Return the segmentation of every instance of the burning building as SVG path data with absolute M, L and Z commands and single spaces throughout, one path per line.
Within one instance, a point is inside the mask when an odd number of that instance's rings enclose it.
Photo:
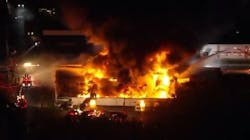
M 170 65 L 167 60 L 167 55 L 171 52 L 166 50 L 161 50 L 147 56 L 141 71 L 138 67 L 136 67 L 129 69 L 121 68 L 113 66 L 113 63 L 108 63 L 113 61 L 112 57 L 106 56 L 101 55 L 95 58 L 90 61 L 85 65 L 62 65 L 57 68 L 56 73 L 56 88 L 58 96 L 79 97 L 87 97 L 92 94 L 99 97 L 110 97 L 133 98 L 174 98 L 176 89 L 180 84 L 189 80 L 188 78 L 180 78 L 178 73 L 174 69 L 177 65 Z
M 172 42 L 164 46 L 162 41 L 150 41 L 138 35 L 130 34 L 128 30 L 132 30 L 121 25 L 125 25 L 125 23 L 112 18 L 107 18 L 99 23 L 94 22 L 89 19 L 88 12 L 74 5 L 71 10 L 62 6 L 62 16 L 67 26 L 72 30 L 80 30 L 82 35 L 86 37 L 87 42 L 93 49 L 91 56 L 82 60 L 78 61 L 77 65 L 73 65 L 70 63 L 58 66 L 55 73 L 56 81 L 56 90 L 58 97 L 64 96 L 73 97 L 88 97 L 92 96 L 101 97 L 130 98 L 160 98 L 164 99 L 176 97 L 176 90 L 184 82 L 189 81 L 189 78 L 181 78 L 181 72 L 176 70 L 179 66 L 177 63 L 184 59 L 181 52 L 178 52 L 178 57 L 174 56 L 174 48 L 178 48 L 176 44 Z M 171 46 L 172 43 L 176 45 Z

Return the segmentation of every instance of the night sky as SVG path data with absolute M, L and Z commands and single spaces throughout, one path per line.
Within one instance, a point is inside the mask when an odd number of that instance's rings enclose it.
M 249 27 L 250 19 L 249 12 L 250 4 L 248 0 L 222 0 L 192 1 L 170 0 L 162 2 L 158 1 L 101 1 L 94 0 L 90 1 L 72 0 L 71 1 L 65 0 L 28 0 L 24 2 L 27 3 L 30 8 L 47 7 L 55 7 L 59 10 L 58 21 L 51 23 L 45 22 L 37 17 L 39 24 L 43 27 L 49 26 L 56 28 L 81 29 L 88 25 L 90 25 L 97 32 L 103 32 L 104 39 L 113 42 L 121 42 L 127 45 L 127 52 L 135 51 L 135 55 L 139 53 L 143 55 L 158 48 L 167 44 L 174 44 L 182 49 L 186 51 L 192 52 L 204 44 L 209 43 L 250 43 L 250 32 Z M 70 21 L 65 20 L 65 12 L 74 20 Z
M 242 28 L 242 32 L 247 29 L 246 25 L 249 23 L 250 19 L 248 15 L 249 11 L 249 5 L 248 1 L 242 0 L 223 0 L 219 1 L 215 0 L 203 1 L 186 1 L 174 0 L 161 2 L 155 1 L 148 1 L 150 2 L 143 1 L 139 2 L 123 1 L 110 2 L 108 1 L 102 2 L 96 1 L 84 2 L 74 0 L 76 1 L 71 1 L 71 5 L 76 9 L 85 9 L 80 11 L 84 13 L 91 22 L 97 26 L 104 23 L 107 19 L 111 18 L 117 21 L 118 25 L 113 29 L 115 36 L 138 42 L 143 42 L 149 40 L 160 42 L 167 40 L 171 40 L 183 43 L 191 46 L 200 42 L 221 41 L 220 38 L 231 31 L 237 30 Z
M 192 53 L 202 46 L 203 44 L 212 43 L 249 43 L 250 40 L 249 35 L 250 35 L 249 28 L 250 18 L 248 13 L 250 13 L 249 6 L 249 2 L 244 0 L 223 0 L 219 1 L 215 0 L 203 1 L 187 1 L 173 0 L 161 2 L 157 1 L 142 1 L 138 2 L 130 1 L 117 1 L 113 2 L 107 1 L 82 1 L 72 0 L 74 1 L 61 3 L 62 13 L 66 12 L 73 17 L 78 20 L 74 22 L 63 21 L 65 24 L 74 29 L 79 29 L 84 28 L 84 24 L 91 24 L 92 28 L 104 32 L 105 39 L 116 42 L 125 42 L 126 48 L 122 54 L 123 54 L 129 57 L 143 57 L 149 53 L 161 47 L 168 47 L 175 51 L 171 54 L 173 59 L 182 59 L 179 52 L 184 50 L 186 52 Z M 105 29 L 101 28 L 104 24 Z
M 250 33 L 249 27 L 250 19 L 249 1 L 245 0 L 226 0 L 188 1 L 175 0 L 161 1 L 101 1 L 89 1 L 74 0 L 64 2 L 60 1 L 59 8 L 64 9 L 65 5 L 70 9 L 68 12 L 76 11 L 77 19 L 78 23 L 75 28 L 81 28 L 84 23 L 83 19 L 87 18 L 88 22 L 97 29 L 111 20 L 112 24 L 106 31 L 105 36 L 109 39 L 129 42 L 133 46 L 144 46 L 150 48 L 155 47 L 170 41 L 181 45 L 184 49 L 191 50 L 195 49 L 203 44 L 210 43 L 249 43 L 250 39 L 249 37 Z M 235 33 L 239 30 L 239 34 Z

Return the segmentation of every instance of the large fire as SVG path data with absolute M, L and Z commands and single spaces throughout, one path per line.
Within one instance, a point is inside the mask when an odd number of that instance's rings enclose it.
M 108 63 L 96 64 L 93 62 L 89 61 L 89 63 L 84 66 L 79 66 L 76 68 L 70 69 L 75 73 L 82 76 L 82 84 L 79 85 L 81 89 L 77 96 L 85 98 L 92 96 L 99 97 L 106 97 L 106 96 L 126 98 L 174 98 L 176 90 L 181 84 L 189 81 L 189 78 L 180 78 L 178 73 L 174 72 L 174 65 L 168 65 L 167 57 L 170 52 L 165 50 L 161 50 L 147 57 L 143 68 L 144 70 L 140 72 L 136 69 L 128 69 L 129 82 L 125 82 L 118 74 L 112 76 L 109 69 Z
M 134 58 L 137 52 L 129 56 L 129 52 L 134 51 L 130 41 L 126 42 L 126 37 L 131 41 L 131 37 L 125 35 L 121 29 L 122 34 L 117 38 L 117 34 L 121 30 L 117 30 L 118 24 L 117 19 L 109 18 L 96 26 L 89 20 L 87 12 L 83 11 L 76 4 L 68 10 L 69 6 L 66 4 L 62 6 L 63 12 L 63 18 L 70 29 L 75 30 L 80 30 L 87 39 L 88 43 L 96 47 L 95 50 L 96 55 L 89 60 L 83 62 L 88 62 L 84 66 L 80 66 L 76 68 L 72 68 L 62 67 L 60 68 L 62 76 L 60 76 L 60 71 L 57 77 L 59 76 L 58 85 L 64 85 L 58 89 L 58 92 L 63 92 L 63 94 L 70 92 L 70 95 L 78 94 L 78 97 L 88 97 L 92 96 L 103 97 L 107 96 L 127 98 L 172 98 L 176 97 L 176 90 L 181 84 L 189 81 L 189 78 L 180 78 L 180 74 L 175 71 L 176 65 L 170 64 L 168 58 L 168 57 L 171 52 L 167 49 L 160 49 L 156 51 L 149 52 L 153 54 L 145 56 L 148 52 L 142 55 L 137 54 L 144 57 L 139 58 Z M 79 76 L 70 76 L 78 81 L 78 86 L 76 91 L 69 88 L 77 88 L 71 82 L 75 80 L 67 80 L 67 78 L 62 78 L 64 73 L 63 69 L 67 71 L 71 71 L 70 74 L 74 73 Z M 117 31 L 113 35 L 113 30 Z M 69 83 L 65 84 L 65 80 Z M 72 92 L 80 92 L 76 93 L 72 94 Z M 143 59 L 143 64 L 140 63 Z M 167 48 L 174 48 L 173 46 Z M 140 62 L 137 64 L 138 59 Z M 71 85 L 67 87 L 67 84 Z
M 133 78 L 135 79 L 134 83 L 130 83 L 132 84 L 126 88 L 125 87 L 119 95 L 119 97 L 132 98 L 171 98 L 175 97 L 175 91 L 178 85 L 184 82 L 188 82 L 190 78 L 179 78 L 177 73 L 175 73 L 171 74 L 170 72 L 175 67 L 168 64 L 167 63 L 167 56 L 169 52 L 167 51 L 159 51 L 148 58 L 145 65 L 146 72 L 145 74 L 137 75 L 138 77 Z

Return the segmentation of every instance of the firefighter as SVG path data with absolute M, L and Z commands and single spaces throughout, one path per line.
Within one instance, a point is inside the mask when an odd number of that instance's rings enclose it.
M 96 98 L 96 92 L 98 88 L 97 84 L 93 82 L 93 85 L 89 88 L 88 92 L 90 93 L 90 98 Z
M 178 88 L 179 84 L 178 82 L 178 78 L 175 76 L 174 75 L 170 82 L 170 95 L 174 97 L 175 93 L 175 89 Z
M 26 109 L 27 107 L 27 100 L 26 100 L 24 95 L 20 95 L 22 96 L 17 96 L 17 101 L 16 106 L 22 109 Z
M 23 77 L 22 85 L 26 87 L 29 86 L 27 87 L 32 86 L 31 76 L 29 74 L 25 73 Z

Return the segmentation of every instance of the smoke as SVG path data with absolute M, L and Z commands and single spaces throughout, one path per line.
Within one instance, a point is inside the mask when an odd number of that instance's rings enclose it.
M 76 30 L 81 31 L 86 38 L 88 45 L 94 54 L 85 54 L 74 60 L 68 60 L 67 58 L 59 59 L 53 56 L 40 55 L 42 66 L 46 66 L 37 74 L 43 83 L 55 84 L 55 79 L 51 79 L 54 75 L 58 65 L 65 64 L 82 64 L 83 67 L 74 69 L 76 73 L 72 72 L 68 69 L 61 73 L 58 85 L 60 86 L 59 90 L 62 89 L 74 89 L 74 94 L 87 93 L 94 86 L 89 84 L 97 83 L 98 93 L 108 95 L 116 95 L 120 93 L 147 93 L 149 97 L 156 93 L 155 89 L 160 88 L 161 82 L 165 84 L 168 83 L 168 75 L 172 76 L 176 74 L 191 70 L 188 66 L 189 59 L 201 45 L 215 39 L 226 31 L 232 27 L 232 19 L 227 16 L 211 18 L 218 13 L 205 13 L 213 11 L 205 7 L 198 7 L 190 5 L 181 6 L 177 3 L 172 3 L 173 9 L 171 6 L 159 7 L 153 4 L 153 8 L 141 5 L 132 4 L 132 6 L 124 5 L 112 5 L 106 4 L 102 5 L 102 3 L 94 4 L 90 2 L 75 2 L 63 1 L 61 5 L 61 14 L 63 23 L 71 30 Z M 165 92 L 171 92 L 171 88 L 163 90 Z M 193 11 L 193 8 L 197 8 L 202 12 Z M 68 76 L 67 80 L 62 78 Z M 159 75 L 163 78 L 159 80 Z M 116 82 L 112 81 L 112 78 L 116 80 Z M 156 78 L 152 80 L 152 76 Z M 83 86 L 76 86 L 79 84 Z M 162 95 L 160 93 L 157 97 Z M 139 91 L 146 90 L 143 92 Z
M 112 20 L 105 21 L 105 23 L 98 25 L 91 24 L 87 16 L 87 11 L 75 5 L 71 5 L 70 3 L 65 3 L 67 4 L 62 4 L 62 17 L 65 22 L 65 23 L 69 29 L 74 30 L 78 30 L 82 31 L 82 32 L 87 39 L 89 44 L 96 47 L 92 49 L 95 50 L 97 54 L 98 52 L 102 55 L 107 55 L 109 49 L 108 47 L 110 46 L 109 42 L 106 37 L 105 32 L 109 29 L 109 25 L 111 25 Z
M 105 55 L 108 62 L 109 60 L 110 73 L 117 73 L 114 75 L 119 75 L 119 71 L 123 71 L 127 69 L 131 69 L 135 68 L 143 70 L 143 66 L 147 55 L 160 49 L 160 47 L 171 48 L 173 52 L 169 58 L 172 63 L 176 63 L 183 60 L 184 56 L 180 56 L 184 53 L 179 45 L 170 46 L 173 41 L 176 45 L 178 41 L 167 37 L 163 38 L 161 35 L 165 34 L 164 31 L 160 31 L 156 24 L 149 25 L 139 25 L 145 20 L 143 19 L 138 21 L 132 22 L 126 19 L 126 15 L 123 19 L 116 16 L 106 16 L 105 14 L 100 17 L 94 17 L 92 11 L 85 7 L 81 7 L 75 4 L 69 3 L 65 3 L 61 5 L 62 13 L 62 17 L 65 24 L 72 30 L 81 30 L 86 37 L 88 41 L 88 43 L 94 46 L 93 49 L 99 56 L 95 57 L 95 62 L 99 63 L 99 60 L 102 60 Z M 158 21 L 152 21 L 149 19 L 145 21 L 150 23 Z M 134 16 L 131 20 L 136 20 Z M 165 42 L 168 42 L 168 45 L 165 45 Z M 180 51 L 174 51 L 175 49 Z M 156 31 L 153 30 L 155 27 Z M 173 49 L 173 47 L 178 47 Z
M 186 2 L 182 3 L 178 2 L 166 2 L 169 4 L 153 3 L 134 3 L 127 2 L 123 4 L 115 3 L 111 4 L 107 2 L 82 2 L 78 1 L 68 2 L 64 1 L 61 5 L 62 18 L 65 25 L 72 30 L 81 30 L 86 37 L 88 41 L 92 46 L 97 55 L 93 61 L 97 64 L 104 64 L 104 62 L 109 69 L 110 75 L 127 75 L 122 77 L 131 77 L 132 73 L 137 73 L 134 71 L 140 71 L 143 73 L 145 69 L 145 61 L 149 55 L 160 50 L 168 50 L 169 52 L 167 60 L 170 64 L 175 65 L 175 70 L 182 72 L 186 70 L 189 60 L 202 45 L 211 42 L 218 41 L 220 37 L 232 29 L 238 14 L 242 12 L 241 8 L 244 7 L 244 2 L 239 2 L 231 1 L 227 3 L 214 1 L 204 2 L 204 4 L 193 2 Z M 231 10 L 232 6 L 234 6 L 236 10 Z M 127 81 L 127 79 L 122 81 Z
M 167 42 L 168 44 L 173 43 L 178 45 L 178 48 L 174 48 L 177 50 L 175 54 L 180 55 L 178 51 L 190 53 L 194 53 L 194 51 L 202 45 L 212 41 L 216 41 L 219 37 L 232 28 L 236 15 L 240 13 L 242 5 L 242 2 L 235 2 L 233 1 L 228 3 L 212 1 L 198 4 L 194 2 L 186 2 L 181 4 L 178 2 L 168 2 L 164 6 L 157 2 L 153 3 L 134 3 L 127 2 L 123 4 L 103 2 L 84 2 L 75 1 L 71 2 L 66 2 L 61 5 L 63 21 L 71 30 L 82 30 L 84 35 L 88 38 L 89 43 L 92 43 L 96 46 L 102 47 L 102 50 L 106 48 L 119 54 L 120 57 L 125 58 L 125 60 L 134 59 L 137 61 L 137 65 L 140 65 L 144 60 L 145 56 L 152 52 L 157 50 Z M 231 6 L 235 6 L 235 10 L 231 11 Z M 168 45 L 167 47 L 173 48 L 172 46 Z
M 33 81 L 35 86 L 43 86 L 54 87 L 55 85 L 55 73 L 58 67 L 59 66 L 65 64 L 83 64 L 83 65 L 88 62 L 82 61 L 83 60 L 89 60 L 90 56 L 91 55 L 83 54 L 82 54 L 78 57 L 74 59 L 69 60 L 64 56 L 55 55 L 49 54 L 39 54 L 41 55 L 36 55 L 36 57 L 34 58 L 26 58 L 27 62 L 31 62 L 32 64 L 37 65 L 37 64 L 40 66 L 37 66 L 33 67 L 30 74 L 31 74 L 34 81 Z

